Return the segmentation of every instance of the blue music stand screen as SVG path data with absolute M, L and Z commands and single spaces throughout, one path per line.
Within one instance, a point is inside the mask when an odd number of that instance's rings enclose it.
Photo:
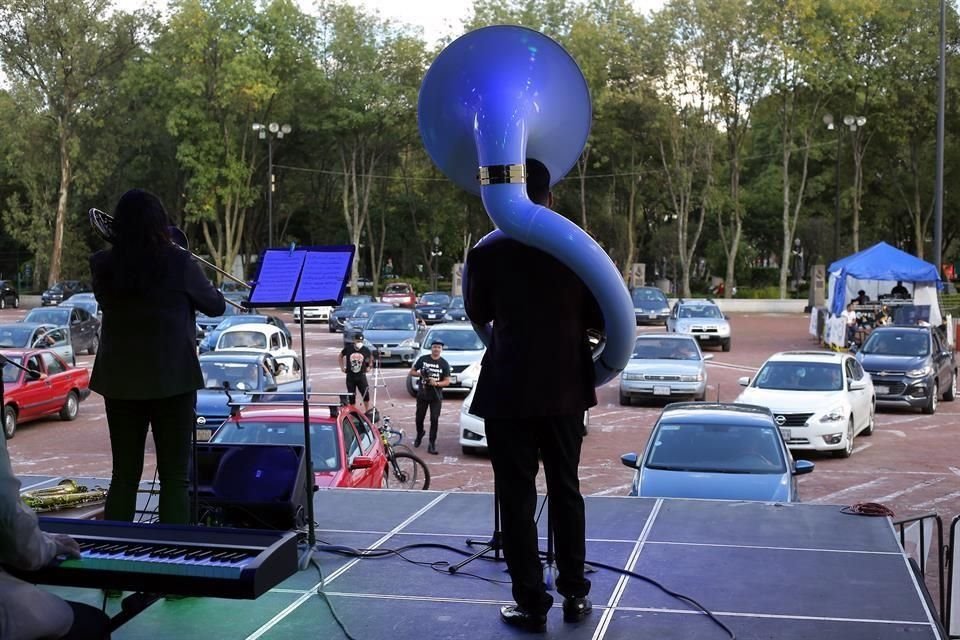
M 318 246 L 289 249 L 268 249 L 262 254 L 259 273 L 246 306 L 271 306 L 340 305 L 349 276 L 355 249 L 352 245 Z

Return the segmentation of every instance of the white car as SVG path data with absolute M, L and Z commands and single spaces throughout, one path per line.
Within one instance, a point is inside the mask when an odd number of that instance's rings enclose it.
M 330 314 L 332 310 L 332 306 L 303 306 L 303 318 L 308 322 L 314 321 L 319 322 L 328 322 Z M 294 308 L 293 314 L 294 322 L 300 323 L 301 308 L 298 306 Z
M 712 345 L 721 347 L 722 351 L 727 352 L 731 349 L 731 330 L 729 319 L 721 311 L 718 305 L 711 299 L 688 299 L 680 298 L 674 305 L 666 321 L 667 331 L 671 333 L 683 333 L 695 336 L 702 346 Z
M 277 375 L 277 382 L 286 382 L 288 377 L 299 379 L 301 368 L 299 358 L 287 340 L 286 334 L 277 326 L 265 323 L 250 323 L 237 325 L 229 327 L 220 334 L 217 342 L 215 351 L 225 351 L 266 352 L 273 356 L 276 361 L 281 367 L 281 373 Z
M 451 365 L 451 381 L 449 386 L 443 388 L 443 392 L 469 392 L 479 375 L 481 360 L 485 352 L 485 346 L 470 323 L 447 323 L 434 325 L 425 336 L 415 357 L 414 362 L 421 356 L 430 355 L 432 342 L 437 339 L 444 343 L 442 357 Z M 406 382 L 407 392 L 415 398 L 419 387 L 419 379 L 408 375 Z
M 487 448 L 484 419 L 473 414 L 470 411 L 475 392 L 475 384 L 464 400 L 461 407 L 459 426 L 461 447 L 464 455 L 469 455 L 477 453 Z M 584 435 L 588 432 L 590 420 L 589 410 L 584 412 Z
M 824 352 L 783 352 L 770 356 L 754 378 L 740 378 L 739 383 L 746 388 L 735 402 L 763 406 L 771 410 L 790 450 L 831 451 L 835 456 L 845 458 L 853 453 L 855 435 L 871 435 L 875 427 L 875 393 L 871 378 L 851 354 Z

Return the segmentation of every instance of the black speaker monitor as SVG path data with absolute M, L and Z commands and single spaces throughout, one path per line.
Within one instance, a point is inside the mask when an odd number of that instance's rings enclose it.
M 223 526 L 250 528 L 290 530 L 304 526 L 307 494 L 304 484 L 305 472 L 305 454 L 303 445 L 235 444 L 197 444 L 197 495 L 199 506 L 200 521 Z M 191 483 L 190 492 L 195 484 Z

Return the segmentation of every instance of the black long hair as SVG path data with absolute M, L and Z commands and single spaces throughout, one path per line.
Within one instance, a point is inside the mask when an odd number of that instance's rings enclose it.
M 114 237 L 112 251 L 119 264 L 114 276 L 114 283 L 121 288 L 144 288 L 156 283 L 164 274 L 165 261 L 160 258 L 171 246 L 168 216 L 159 198 L 152 193 L 139 189 L 131 189 L 122 195 L 116 206 L 111 230 Z

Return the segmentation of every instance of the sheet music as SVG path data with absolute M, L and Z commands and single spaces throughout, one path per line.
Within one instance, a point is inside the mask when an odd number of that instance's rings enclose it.
M 301 303 L 316 303 L 337 304 L 340 300 L 351 258 L 351 253 L 342 251 L 309 251 L 306 256 L 294 302 Z
M 257 283 L 252 292 L 250 300 L 251 304 L 288 303 L 292 300 L 299 280 L 305 257 L 307 252 L 302 250 L 266 250 Z

